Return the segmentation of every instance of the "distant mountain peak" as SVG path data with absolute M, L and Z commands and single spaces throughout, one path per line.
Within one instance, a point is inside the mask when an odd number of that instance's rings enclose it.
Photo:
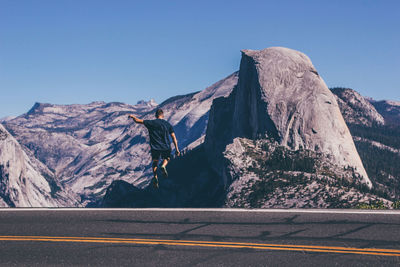
M 14 116 L 5 116 L 7 117 L 0 118 L 0 124 L 2 122 L 6 122 L 15 118 L 17 117 Z
M 400 101 L 389 100 L 385 100 L 383 101 L 390 105 L 395 106 L 396 106 L 400 107 Z
M 135 104 L 139 105 L 154 106 L 154 107 L 158 105 L 155 101 L 154 99 L 151 99 L 147 101 L 143 100 L 140 100 Z
M 330 89 L 335 96 L 338 103 L 342 114 L 346 122 L 349 123 L 361 125 L 366 125 L 370 126 L 374 125 L 382 125 L 386 122 L 382 116 L 368 100 L 360 94 L 351 88 L 335 87 Z
M 54 106 L 51 104 L 47 103 L 43 103 L 35 102 L 35 103 L 32 107 L 27 113 L 29 115 L 38 113 L 43 112 L 44 108 Z
M 95 106 L 99 105 L 103 105 L 107 103 L 103 101 L 91 101 L 93 102 L 89 103 L 89 105 L 97 105 Z
M 380 114 L 384 117 L 385 121 L 386 124 L 391 125 L 395 125 L 400 126 L 400 101 L 386 100 L 377 101 L 373 100 L 368 101 L 373 105 Z

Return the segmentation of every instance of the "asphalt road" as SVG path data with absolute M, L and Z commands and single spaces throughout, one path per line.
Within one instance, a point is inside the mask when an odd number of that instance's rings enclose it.
M 38 210 L 34 209 L 22 210 L 0 209 L 0 266 L 68 266 L 72 265 L 97 266 L 324 266 L 400 266 L 400 213 L 356 213 L 347 213 L 337 212 L 286 210 L 281 211 L 195 210 L 146 210 L 124 209 L 97 210 L 93 209 L 60 209 Z

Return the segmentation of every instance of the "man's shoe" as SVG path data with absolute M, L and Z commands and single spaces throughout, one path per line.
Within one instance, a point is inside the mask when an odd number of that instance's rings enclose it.
M 168 173 L 165 166 L 161 166 L 160 168 L 163 175 L 167 178 L 168 178 Z
M 152 181 L 154 188 L 158 189 L 159 188 L 159 184 L 158 179 L 157 177 L 154 177 Z

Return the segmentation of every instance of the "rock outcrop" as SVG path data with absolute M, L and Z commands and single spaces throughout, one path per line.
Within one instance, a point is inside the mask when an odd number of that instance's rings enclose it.
M 33 157 L 28 155 L 8 131 L 0 124 L 0 206 L 17 207 L 46 207 L 69 206 L 76 206 L 76 195 L 62 187 L 54 178 L 54 174 L 45 166 Z
M 264 139 L 252 140 L 238 137 L 234 139 L 233 143 L 228 145 L 224 154 L 229 172 L 232 177 L 233 183 L 226 189 L 227 193 L 224 205 L 226 207 L 255 208 L 351 208 L 372 203 L 380 203 L 387 208 L 392 208 L 393 201 L 381 196 L 375 195 L 371 190 L 354 180 L 354 170 L 350 168 L 342 168 L 336 165 L 322 153 L 302 149 L 294 151 Z
M 391 199 L 399 199 L 400 195 L 400 165 L 397 163 L 400 162 L 400 103 L 393 101 L 376 101 L 370 98 L 365 98 L 355 91 L 351 89 L 343 88 L 333 88 L 332 91 L 336 96 L 342 113 L 351 133 L 357 149 L 370 179 L 374 186 L 374 190 L 384 196 Z
M 367 99 L 362 96 L 354 90 L 347 88 L 332 88 L 331 91 L 335 96 L 340 108 L 340 110 L 347 124 L 348 123 L 368 126 L 370 127 L 374 125 L 384 125 L 385 121 L 383 117 Z
M 150 188 L 142 189 L 138 188 L 127 182 L 122 180 L 116 180 L 111 183 L 106 192 L 103 198 L 97 205 L 98 206 L 107 208 L 120 207 L 140 208 L 161 207 L 162 203 L 159 198 L 154 189 Z
M 345 167 L 350 166 L 360 175 L 360 179 L 370 188 L 372 185 L 360 159 L 349 131 L 337 104 L 335 97 L 327 87 L 307 56 L 300 52 L 285 48 L 275 47 L 258 51 L 250 50 L 243 50 L 240 67 L 238 84 L 229 97 L 216 99 L 211 109 L 205 145 L 207 153 L 212 156 L 211 163 L 216 171 L 229 183 L 229 179 L 223 167 L 224 158 L 222 154 L 229 143 L 236 137 L 241 137 L 250 139 L 265 138 L 273 139 L 281 145 L 292 150 L 305 149 L 326 154 L 335 164 Z

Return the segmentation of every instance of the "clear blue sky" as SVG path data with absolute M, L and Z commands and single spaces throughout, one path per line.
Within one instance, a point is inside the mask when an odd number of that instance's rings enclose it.
M 354 88 L 364 95 L 380 99 L 400 100 L 400 1 L 335 0 L 255 1 L 248 0 L 236 1 L 160 1 L 42 0 L 0 0 L 0 117 L 25 113 L 36 101 L 60 104 L 87 103 L 94 101 L 117 101 L 134 104 L 139 100 L 153 98 L 159 103 L 171 96 L 201 90 L 239 69 L 240 49 L 261 49 L 272 46 L 284 46 L 304 52 L 309 56 L 329 87 L 342 86 Z

